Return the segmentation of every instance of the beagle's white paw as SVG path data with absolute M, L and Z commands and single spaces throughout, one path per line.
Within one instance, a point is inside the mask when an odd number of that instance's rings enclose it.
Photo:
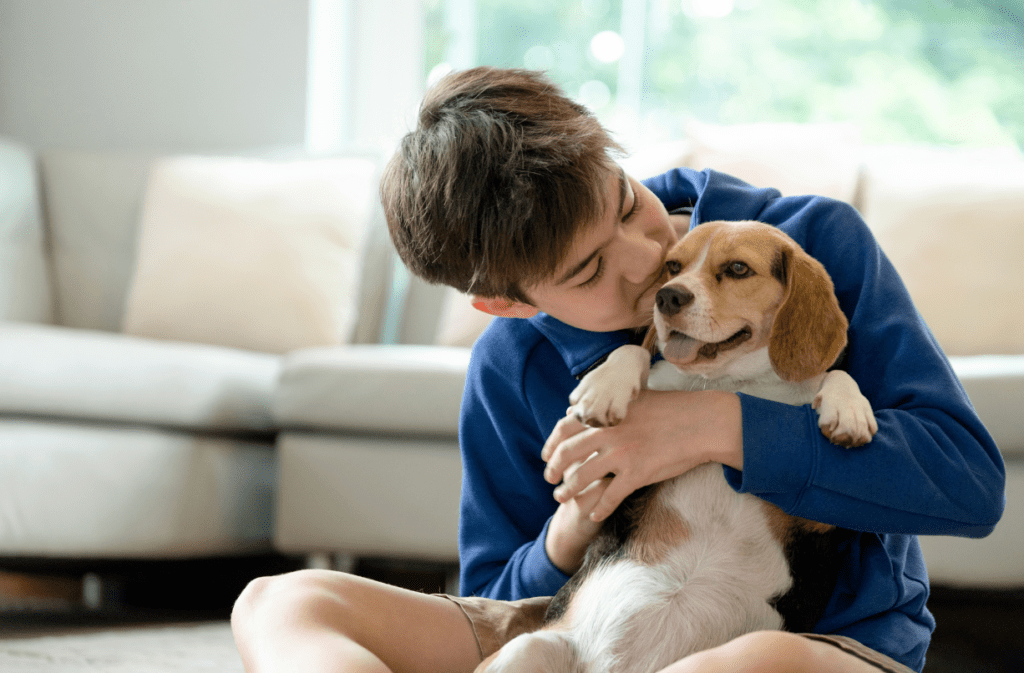
M 834 444 L 849 448 L 861 446 L 871 441 L 878 428 L 877 423 L 869 402 L 860 391 L 856 382 L 846 372 L 835 370 L 827 374 L 812 404 L 819 414 L 819 427 L 824 435 Z
M 616 426 L 625 418 L 629 405 L 638 395 L 645 385 L 650 367 L 650 353 L 640 346 L 628 345 L 614 350 L 606 361 L 585 375 L 569 399 L 571 406 L 569 412 L 583 423 L 595 427 Z

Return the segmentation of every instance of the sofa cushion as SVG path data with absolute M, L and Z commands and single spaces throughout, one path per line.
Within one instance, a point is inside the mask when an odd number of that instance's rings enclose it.
M 133 335 L 223 345 L 277 354 L 304 347 L 340 344 L 351 340 L 358 307 L 361 256 L 376 197 L 376 163 L 366 158 L 346 158 L 273 161 L 241 158 L 181 157 L 160 160 L 153 167 L 143 210 L 137 265 L 125 309 L 124 331 Z
M 385 432 L 450 436 L 457 436 L 460 405 L 469 361 L 469 349 L 428 346 L 396 345 L 306 349 L 285 356 L 273 406 L 274 419 L 281 428 L 295 428 Z
M 35 156 L 29 149 L 19 144 L 0 139 L 0 319 L 39 322 L 50 322 L 53 318 L 53 302 L 40 208 L 40 197 Z
M 305 554 L 318 551 L 341 551 L 352 554 L 458 561 L 459 494 L 462 472 L 458 442 L 454 439 L 403 438 L 350 435 L 338 436 L 286 431 L 281 433 L 278 444 L 279 476 L 279 496 L 275 522 L 275 544 L 280 551 Z
M 137 224 L 143 191 L 152 157 L 142 154 L 109 152 L 53 151 L 41 153 L 41 166 L 52 259 L 57 322 L 66 326 L 120 332 L 125 298 L 135 256 Z
M 273 517 L 276 455 L 270 443 L 152 429 L 5 419 L 0 419 L 0 547 L 5 555 L 42 557 L 177 558 L 234 553 L 255 553 L 269 549 Z
M 878 148 L 866 155 L 864 216 L 886 254 L 901 275 L 917 307 L 948 355 L 1024 354 L 1024 276 L 1018 271 L 1024 243 L 1024 162 L 1016 152 L 899 148 Z
M 276 356 L 196 344 L 155 341 L 98 331 L 4 322 L 0 327 L 0 410 L 7 414 L 98 420 L 129 424 L 147 424 L 196 429 L 266 431 L 272 428 L 270 407 L 281 360 Z
M 453 288 L 448 288 L 441 314 L 436 340 L 437 344 L 445 346 L 471 347 L 490 323 L 492 316 L 477 309 L 472 306 L 472 297 L 459 292 Z
M 686 136 L 690 144 L 687 165 L 697 169 L 711 168 L 731 175 L 759 187 L 775 187 L 785 195 L 817 194 L 856 204 L 860 170 L 860 160 L 858 154 L 859 134 L 854 126 L 842 124 L 761 123 L 720 126 L 690 121 L 686 127 Z

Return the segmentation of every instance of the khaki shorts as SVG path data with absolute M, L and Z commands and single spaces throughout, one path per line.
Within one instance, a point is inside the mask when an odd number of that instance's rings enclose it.
M 542 626 L 545 612 L 550 601 L 550 597 L 533 598 L 510 602 L 474 597 L 465 598 L 439 594 L 457 604 L 468 619 L 476 639 L 481 659 L 485 659 L 514 637 L 537 630 Z M 912 669 L 848 637 L 836 635 L 799 634 L 807 638 L 830 644 L 888 673 L 913 673 Z

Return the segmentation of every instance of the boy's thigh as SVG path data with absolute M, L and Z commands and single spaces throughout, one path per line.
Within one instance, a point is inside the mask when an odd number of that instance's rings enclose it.
M 666 673 L 907 673 L 914 673 L 908 667 L 850 638 L 833 635 L 802 634 L 780 631 L 755 631 L 738 637 L 722 645 L 690 655 L 665 669 Z

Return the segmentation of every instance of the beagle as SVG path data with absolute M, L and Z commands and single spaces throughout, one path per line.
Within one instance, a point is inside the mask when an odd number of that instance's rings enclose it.
M 553 599 L 541 630 L 515 638 L 477 668 L 489 672 L 551 670 L 595 673 L 656 671 L 694 652 L 714 647 L 749 631 L 770 629 L 809 630 L 820 616 L 834 586 L 836 564 L 829 561 L 837 540 L 835 527 L 796 518 L 749 494 L 739 494 L 726 483 L 721 465 L 707 464 L 631 495 L 607 521 L 588 551 L 582 568 Z M 878 428 L 870 405 L 848 373 L 830 369 L 846 346 L 848 325 L 826 270 L 781 230 L 758 222 L 711 222 L 694 228 L 668 254 L 647 346 L 657 346 L 664 358 L 651 368 L 651 351 L 641 346 L 623 346 L 585 376 L 570 398 L 570 412 L 593 426 L 619 423 L 641 388 L 672 390 L 714 389 L 745 393 L 793 405 L 812 404 L 818 413 L 820 430 L 834 443 L 848 448 L 868 443 Z

